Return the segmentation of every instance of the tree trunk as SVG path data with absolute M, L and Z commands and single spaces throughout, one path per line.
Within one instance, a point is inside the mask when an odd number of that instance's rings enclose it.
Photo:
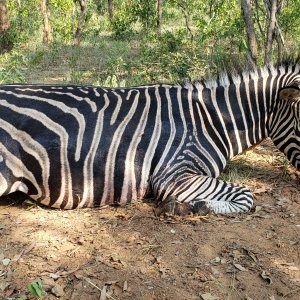
M 48 0 L 41 0 L 41 10 L 44 20 L 43 19 L 44 24 L 43 37 L 43 42 L 45 43 L 49 43 L 52 39 L 51 26 L 49 21 L 48 12 Z
M 111 22 L 113 18 L 114 8 L 114 1 L 112 0 L 108 0 L 108 7 L 109 19 Z
M 275 29 L 276 21 L 277 1 L 278 0 L 272 0 L 271 3 L 266 3 L 266 7 L 269 7 L 270 9 L 269 20 L 267 28 L 267 35 L 265 49 L 265 64 L 270 64 L 270 55 L 272 47 L 274 33 Z
M 8 14 L 6 6 L 5 0 L 0 0 L 0 33 L 6 33 L 4 32 L 8 31 L 10 25 L 9 24 Z
M 277 44 L 278 54 L 277 60 L 280 61 L 281 61 L 283 54 L 282 56 L 283 49 L 286 53 L 287 50 L 285 46 L 285 41 L 278 23 L 276 19 L 275 21 L 275 36 Z M 281 14 L 283 6 L 283 1 L 285 0 L 278 0 L 277 5 L 277 9 L 276 13 L 277 17 Z
M 252 18 L 251 8 L 251 4 L 250 0 L 241 0 L 241 2 L 242 10 L 246 28 L 248 43 L 249 50 L 250 54 L 250 56 L 254 64 L 258 63 L 257 62 L 257 41 L 255 33 L 254 24 Z
M 157 0 L 157 32 L 159 36 L 161 33 L 161 29 L 162 13 L 162 8 L 163 0 Z
M 190 13 L 188 11 L 188 6 L 187 1 L 180 1 L 179 0 L 178 5 L 181 9 L 184 16 L 186 28 L 187 32 L 191 39 L 192 42 L 194 37 L 192 31 L 189 25 L 190 23 Z
M 2 52 L 9 51 L 12 47 L 12 43 L 8 38 L 8 33 L 10 26 L 9 20 L 8 17 L 8 13 L 6 5 L 5 0 L 0 0 L 0 52 Z
M 151 10 L 151 0 L 147 0 L 147 9 L 146 24 L 146 28 L 147 32 L 150 26 L 150 22 Z
M 78 0 L 75 2 L 78 2 L 80 6 L 80 13 L 77 28 L 75 34 L 75 41 L 79 46 L 81 37 L 82 30 L 84 26 L 86 13 L 86 8 L 87 0 Z

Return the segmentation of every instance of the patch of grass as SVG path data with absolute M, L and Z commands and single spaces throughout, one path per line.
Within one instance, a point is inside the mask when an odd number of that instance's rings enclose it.
M 261 144 L 264 146 L 259 146 L 252 150 L 246 152 L 233 158 L 227 165 L 220 177 L 221 180 L 242 184 L 255 185 L 260 183 L 273 182 L 277 180 L 289 180 L 289 176 L 292 167 L 286 157 L 282 153 L 275 149 L 271 140 L 268 139 Z
M 166 32 L 159 39 L 156 34 L 141 31 L 131 35 L 129 39 L 117 40 L 109 33 L 103 32 L 99 35 L 89 35 L 82 42 L 80 46 L 69 42 L 61 43 L 54 42 L 48 46 L 41 43 L 29 43 L 27 47 L 15 48 L 14 53 L 7 54 L 5 64 L 0 60 L 0 67 L 13 65 L 15 75 L 11 75 L 8 67 L 4 67 L 1 83 L 12 82 L 45 83 L 70 83 L 92 85 L 97 84 L 115 87 L 121 85 L 134 86 L 152 83 L 163 82 L 167 83 L 181 81 L 187 78 L 198 79 L 204 74 L 205 68 L 204 60 L 200 56 L 201 52 L 196 43 L 192 43 L 180 32 Z M 18 71 L 22 67 L 21 79 Z

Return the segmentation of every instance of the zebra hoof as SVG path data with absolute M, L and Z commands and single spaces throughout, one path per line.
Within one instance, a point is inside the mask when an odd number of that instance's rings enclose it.
M 206 201 L 198 201 L 194 203 L 191 210 L 194 214 L 202 215 L 206 215 L 210 213 L 211 211 L 211 210 L 208 206 Z
M 189 205 L 185 203 L 181 203 L 177 202 L 177 198 L 174 196 L 170 196 L 166 198 L 166 199 L 159 203 L 155 211 L 156 216 L 159 216 L 163 214 L 179 215 L 182 216 L 189 214 L 191 211 Z

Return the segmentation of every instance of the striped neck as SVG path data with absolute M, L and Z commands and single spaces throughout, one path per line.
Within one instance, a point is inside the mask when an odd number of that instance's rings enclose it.
M 206 134 L 216 145 L 221 151 L 225 158 L 229 159 L 272 135 L 272 131 L 274 127 L 274 112 L 278 106 L 277 96 L 280 89 L 298 76 L 299 66 L 287 66 L 258 68 L 252 71 L 245 71 L 240 74 L 230 75 L 224 73 L 220 75 L 218 80 L 210 80 L 196 83 L 192 85 L 188 85 L 185 87 L 193 91 L 192 99 L 193 101 L 193 118 L 197 120 L 196 125 L 196 131 L 200 134 Z

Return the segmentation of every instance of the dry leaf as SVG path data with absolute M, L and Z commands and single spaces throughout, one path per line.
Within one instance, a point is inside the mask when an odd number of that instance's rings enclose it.
M 127 281 L 124 281 L 123 288 L 123 292 L 127 291 L 128 287 L 128 285 Z
M 159 256 L 155 258 L 156 261 L 159 265 L 162 261 L 162 256 Z
M 107 298 L 106 299 L 107 291 L 107 287 L 105 284 L 101 291 L 100 300 L 106 300 Z
M 244 272 L 248 270 L 242 266 L 242 265 L 234 263 L 233 266 L 234 264 L 235 268 L 237 268 L 239 270 Z
M 300 271 L 300 269 L 298 267 L 294 266 L 288 266 L 287 269 L 293 271 Z
M 59 278 L 61 276 L 56 273 L 51 273 L 50 272 L 49 277 L 55 280 Z
M 264 280 L 268 282 L 268 284 L 272 284 L 272 279 L 270 277 L 269 273 L 265 271 L 262 271 L 262 273 L 260 275 Z
M 36 242 L 34 242 L 32 243 L 25 248 L 18 254 L 13 257 L 12 261 L 16 262 L 19 261 L 22 256 L 27 254 L 28 253 L 36 246 Z
M 106 286 L 113 285 L 119 282 L 116 280 L 112 280 L 114 281 L 109 281 L 105 282 L 105 284 Z
M 215 276 L 219 276 L 220 274 L 220 273 L 216 268 L 212 267 L 211 268 L 211 273 Z
M 62 297 L 64 294 L 63 286 L 62 288 L 60 285 L 56 284 L 51 288 L 51 293 L 57 297 Z
M 172 244 L 182 244 L 182 242 L 178 240 L 175 240 L 170 243 Z
M 0 282 L 0 291 L 2 292 L 11 284 L 9 282 Z
M 214 296 L 210 293 L 204 293 L 206 294 L 202 294 L 201 296 L 203 300 L 218 300 L 219 298 L 215 296 Z
M 262 210 L 262 206 L 258 206 L 258 204 L 255 208 L 255 213 L 256 213 Z
M 256 257 L 253 253 L 249 252 L 248 253 L 248 254 L 252 259 L 254 262 L 257 262 L 257 258 Z
M 80 237 L 77 242 L 77 244 L 82 245 L 83 245 L 85 241 L 84 237 Z

